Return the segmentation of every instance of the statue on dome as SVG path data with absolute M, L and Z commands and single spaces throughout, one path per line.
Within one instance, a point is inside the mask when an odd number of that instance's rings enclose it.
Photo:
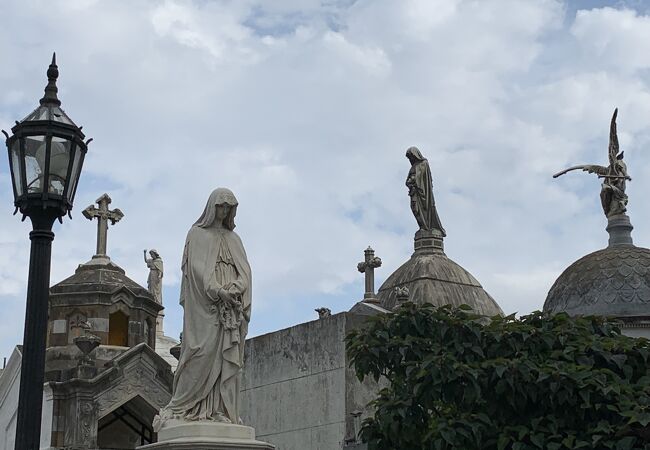
M 568 168 L 553 175 L 554 179 L 570 171 L 580 169 L 589 173 L 595 173 L 598 177 L 603 179 L 600 197 L 604 213 L 608 218 L 625 213 L 628 201 L 628 197 L 625 192 L 626 188 L 626 181 L 631 181 L 631 177 L 628 175 L 626 165 L 623 160 L 624 152 L 619 152 L 619 146 L 616 121 L 618 109 L 615 109 L 610 125 L 609 154 L 609 166 L 591 165 L 579 165 Z
M 421 230 L 430 232 L 439 233 L 443 238 L 447 235 L 442 225 L 436 209 L 433 193 L 433 187 L 431 171 L 427 160 L 416 147 L 410 147 L 406 152 L 406 156 L 412 165 L 406 180 L 406 184 L 409 192 L 411 209 Z

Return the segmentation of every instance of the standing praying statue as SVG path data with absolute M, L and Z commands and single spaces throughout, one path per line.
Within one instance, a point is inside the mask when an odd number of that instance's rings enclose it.
M 239 237 L 233 230 L 238 203 L 233 193 L 226 188 L 218 188 L 212 192 L 202 214 L 189 231 L 186 240 L 182 260 L 182 274 L 180 302 L 184 309 L 183 335 L 180 358 L 174 379 L 173 395 L 169 404 L 160 411 L 160 418 L 154 424 L 157 432 L 170 418 L 185 421 L 204 421 L 240 424 L 240 377 L 244 356 L 244 346 L 251 310 L 251 271 L 243 245 Z
M 154 248 L 149 251 L 151 258 L 147 258 L 147 251 L 145 248 L 144 253 L 144 260 L 150 270 L 147 281 L 148 290 L 153 296 L 156 302 L 162 304 L 162 289 L 163 267 L 163 261 L 159 254 Z
M 610 133 L 608 155 L 609 153 L 609 166 L 589 165 L 580 165 L 571 167 L 553 175 L 554 179 L 570 171 L 580 169 L 589 173 L 595 173 L 598 177 L 603 179 L 600 196 L 604 213 L 608 218 L 625 213 L 628 201 L 628 197 L 625 192 L 626 188 L 626 181 L 631 179 L 627 172 L 627 167 L 623 160 L 624 152 L 619 152 L 619 146 L 616 121 L 618 109 L 615 109 L 610 125 Z
M 430 168 L 427 160 L 416 147 L 411 147 L 406 151 L 406 156 L 412 164 L 406 180 L 406 185 L 409 191 L 411 209 L 421 230 L 438 233 L 444 238 L 446 234 L 436 210 L 433 192 L 433 186 Z

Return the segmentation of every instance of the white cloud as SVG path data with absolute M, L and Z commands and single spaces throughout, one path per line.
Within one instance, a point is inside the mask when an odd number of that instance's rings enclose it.
M 246 44 L 251 40 L 251 30 L 241 23 L 240 10 L 229 5 L 216 2 L 197 4 L 168 0 L 154 9 L 151 16 L 151 21 L 156 34 L 161 37 L 170 37 L 182 45 L 195 49 L 205 50 L 218 63 L 223 63 L 234 60 L 239 63 L 254 63 L 259 57 L 256 51 Z
M 370 75 L 383 76 L 387 75 L 390 70 L 391 64 L 384 51 L 380 48 L 365 48 L 357 46 L 347 41 L 343 34 L 335 32 L 327 31 L 323 38 L 325 45 L 335 51 L 340 53 L 342 57 L 350 63 L 357 64 L 367 70 Z
M 649 143 L 650 95 L 647 67 L 648 17 L 626 10 L 600 9 L 580 12 L 565 23 L 565 5 L 557 1 L 407 1 L 362 0 L 355 2 L 164 1 L 52 2 L 11 0 L 2 5 L 6 24 L 0 31 L 0 53 L 6 63 L 0 71 L 0 127 L 7 129 L 35 107 L 42 93 L 50 52 L 56 49 L 60 66 L 59 92 L 65 109 L 94 140 L 88 154 L 72 220 L 55 229 L 52 282 L 66 278 L 94 252 L 95 227 L 78 213 L 105 191 L 127 216 L 109 232 L 109 253 L 132 278 L 144 284 L 146 275 L 141 249 L 156 247 L 164 258 L 168 329 L 177 330 L 181 312 L 176 302 L 180 256 L 187 229 L 196 220 L 210 191 L 216 186 L 230 186 L 239 198 L 237 225 L 254 268 L 256 312 L 252 332 L 274 330 L 313 316 L 313 301 L 324 302 L 335 311 L 349 308 L 362 295 L 362 277 L 355 269 L 367 245 L 372 245 L 385 263 L 376 273 L 380 282 L 410 256 L 415 227 L 404 185 L 408 165 L 404 149 L 417 144 L 430 160 L 440 214 L 449 235 L 445 242 L 447 254 L 474 274 L 507 312 L 540 309 L 553 278 L 571 261 L 606 244 L 604 217 L 599 209 L 597 180 L 581 173 L 553 180 L 551 174 L 569 164 L 605 162 L 608 125 L 613 107 L 618 106 L 621 143 L 634 180 L 630 185 L 630 209 L 636 242 L 648 246 L 650 214 L 642 199 L 650 184 L 650 159 L 643 150 Z M 0 161 L 0 205 L 6 205 L 0 224 L 0 301 L 13 311 L 0 317 L 0 329 L 15 331 L 0 336 L 0 353 L 6 354 L 19 339 L 29 252 L 28 226 L 13 218 L 6 161 Z
M 571 29 L 572 34 L 579 40 L 585 59 L 593 62 L 603 68 L 616 71 L 630 71 L 648 68 L 650 64 L 650 17 L 641 15 L 635 11 L 627 9 L 619 10 L 607 7 L 601 9 L 586 11 L 578 11 L 575 22 Z

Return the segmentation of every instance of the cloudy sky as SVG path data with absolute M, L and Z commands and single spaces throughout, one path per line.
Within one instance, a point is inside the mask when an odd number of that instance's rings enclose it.
M 404 149 L 416 144 L 430 161 L 439 213 L 447 232 L 446 254 L 474 274 L 506 312 L 526 313 L 541 308 L 553 280 L 574 260 L 606 245 L 605 220 L 599 204 L 599 179 L 577 172 L 553 181 L 550 175 L 571 164 L 606 163 L 609 120 L 615 106 L 619 108 L 619 136 L 632 178 L 629 209 L 637 245 L 650 246 L 650 213 L 646 194 L 650 189 L 650 14 L 642 1 L 282 0 L 190 1 L 2 0 L 0 36 L 0 127 L 7 130 L 36 107 L 46 81 L 45 72 L 53 50 L 60 66 L 59 95 L 66 111 L 93 140 L 86 160 L 72 218 L 55 227 L 51 282 L 60 282 L 94 254 L 96 226 L 79 213 L 106 191 L 126 217 L 109 231 L 109 254 L 133 279 L 145 285 L 147 270 L 142 260 L 143 248 L 157 248 L 165 261 L 164 293 L 167 335 L 178 336 L 183 315 L 178 303 L 180 254 L 188 227 L 197 219 L 212 188 L 229 186 L 239 198 L 238 227 L 254 271 L 254 309 L 250 333 L 261 334 L 316 318 L 315 307 L 326 306 L 337 312 L 348 309 L 363 296 L 363 279 L 355 267 L 369 244 L 385 262 L 377 272 L 378 284 L 410 256 L 416 223 L 409 209 L 404 180 L 409 167 Z M 7 356 L 22 337 L 30 226 L 14 217 L 7 157 L 0 160 L 0 356 Z

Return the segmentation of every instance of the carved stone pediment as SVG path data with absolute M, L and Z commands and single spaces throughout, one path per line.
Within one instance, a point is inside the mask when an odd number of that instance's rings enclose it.
M 132 291 L 125 287 L 121 287 L 113 292 L 111 296 L 111 303 L 115 304 L 118 303 L 123 303 L 129 307 L 133 307 L 134 295 Z
M 161 304 L 157 303 L 148 292 L 144 295 L 140 292 L 136 292 L 125 285 L 114 290 L 110 295 L 110 301 L 113 306 L 122 304 L 130 309 L 135 308 L 143 308 L 148 311 L 153 315 L 157 315 L 163 308 Z
M 106 381 L 101 382 L 102 387 L 95 397 L 98 415 L 98 419 L 100 419 L 136 396 L 140 396 L 156 409 L 160 409 L 168 403 L 171 397 L 173 379 L 168 363 L 144 344 L 140 344 L 111 362 L 112 367 L 104 373 Z
M 62 423 L 65 427 L 64 446 L 75 448 L 95 448 L 97 444 L 97 425 L 99 420 L 138 396 L 155 410 L 159 410 L 171 400 L 173 377 L 169 364 L 146 344 L 142 343 L 130 349 L 111 361 L 108 368 L 92 379 L 73 379 L 63 382 L 49 384 L 57 401 L 61 402 L 61 411 L 65 411 L 65 417 Z
M 151 370 L 143 367 L 134 367 L 124 373 L 124 376 L 116 379 L 117 382 L 111 385 L 96 398 L 97 410 L 98 414 L 97 419 L 100 419 L 137 396 L 141 397 L 158 410 L 168 404 L 171 398 L 171 393 L 168 387 L 164 386 Z

